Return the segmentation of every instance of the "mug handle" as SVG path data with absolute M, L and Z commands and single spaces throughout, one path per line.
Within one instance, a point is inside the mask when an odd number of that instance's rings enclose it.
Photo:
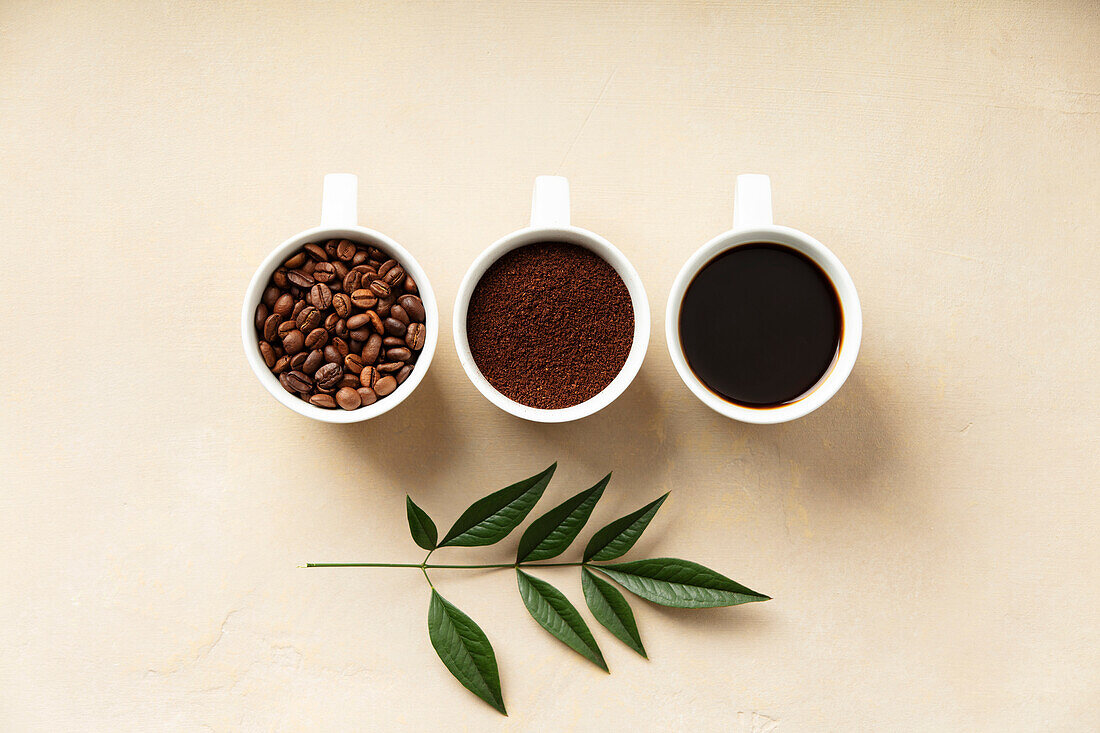
M 763 174 L 742 174 L 737 176 L 734 197 L 733 229 L 738 230 L 773 225 L 772 205 L 770 180 L 768 176 Z
M 569 184 L 567 178 L 559 176 L 550 176 L 545 175 L 536 177 L 533 191 L 530 227 L 568 227 L 570 223 L 570 211 Z
M 324 177 L 321 219 L 321 226 L 325 228 L 345 228 L 357 226 L 357 176 L 353 174 L 328 174 Z

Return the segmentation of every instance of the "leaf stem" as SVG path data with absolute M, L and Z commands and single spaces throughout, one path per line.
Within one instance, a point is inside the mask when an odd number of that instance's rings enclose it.
M 473 564 L 469 565 L 457 564 L 428 564 L 426 557 L 424 562 L 418 564 L 414 563 L 307 563 L 303 566 L 307 568 L 362 567 L 384 567 L 434 569 L 483 569 L 524 567 L 525 568 L 579 566 L 587 564 L 582 562 L 536 563 Z

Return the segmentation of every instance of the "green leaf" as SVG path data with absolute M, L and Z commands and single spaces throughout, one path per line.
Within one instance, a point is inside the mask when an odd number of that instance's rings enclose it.
M 524 533 L 520 541 L 516 559 L 517 563 L 537 561 L 556 557 L 565 551 L 576 537 L 587 521 L 601 496 L 611 477 L 610 473 L 593 486 L 577 494 L 534 520 Z
M 634 616 L 627 600 L 614 586 L 594 574 L 587 568 L 582 568 L 582 587 L 587 604 L 594 617 L 615 636 L 643 657 L 648 658 L 641 640 Z
M 503 701 L 496 658 L 488 638 L 476 623 L 433 589 L 431 599 L 428 620 L 428 627 L 431 643 L 442 661 L 460 683 L 503 714 L 507 715 Z
M 577 610 L 563 594 L 547 582 L 532 576 L 517 568 L 517 576 L 520 593 L 524 603 L 534 619 L 545 629 L 572 649 L 591 661 L 606 672 L 608 668 L 592 634 Z
M 694 562 L 673 558 L 656 558 L 608 565 L 594 566 L 633 593 L 647 600 L 661 605 L 682 608 L 702 608 L 737 605 L 750 602 L 771 600 L 768 596 L 756 592 L 716 572 Z
M 666 493 L 646 506 L 628 515 L 614 521 L 595 533 L 586 546 L 583 561 L 608 561 L 622 556 L 635 544 L 657 511 L 670 494 Z
M 493 544 L 501 540 L 521 523 L 541 496 L 557 467 L 555 463 L 541 473 L 502 489 L 474 503 L 458 519 L 438 546 L 480 546 Z
M 408 523 L 412 537 L 417 545 L 429 551 L 435 549 L 437 540 L 437 528 L 429 516 L 407 496 L 406 506 Z

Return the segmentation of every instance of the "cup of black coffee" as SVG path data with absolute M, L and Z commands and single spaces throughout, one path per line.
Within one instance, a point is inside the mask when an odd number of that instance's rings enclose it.
M 733 229 L 712 239 L 688 259 L 673 284 L 666 309 L 666 341 L 680 378 L 699 399 L 724 416 L 750 423 L 781 423 L 806 415 L 829 400 L 842 386 L 855 364 L 863 330 L 861 308 L 853 282 L 839 259 L 819 241 L 800 231 L 772 224 L 770 179 L 764 175 L 740 175 L 736 184 Z

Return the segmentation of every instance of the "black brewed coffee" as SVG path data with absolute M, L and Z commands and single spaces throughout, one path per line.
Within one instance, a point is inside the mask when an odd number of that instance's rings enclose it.
M 839 349 L 843 328 L 843 316 L 838 296 L 830 279 L 814 261 L 792 248 L 772 243 L 754 243 L 735 247 L 716 256 L 698 272 L 686 290 L 680 310 L 679 327 L 684 356 L 693 372 L 708 388 L 729 402 L 753 408 L 775 407 L 794 401 L 809 393 L 828 372 Z

